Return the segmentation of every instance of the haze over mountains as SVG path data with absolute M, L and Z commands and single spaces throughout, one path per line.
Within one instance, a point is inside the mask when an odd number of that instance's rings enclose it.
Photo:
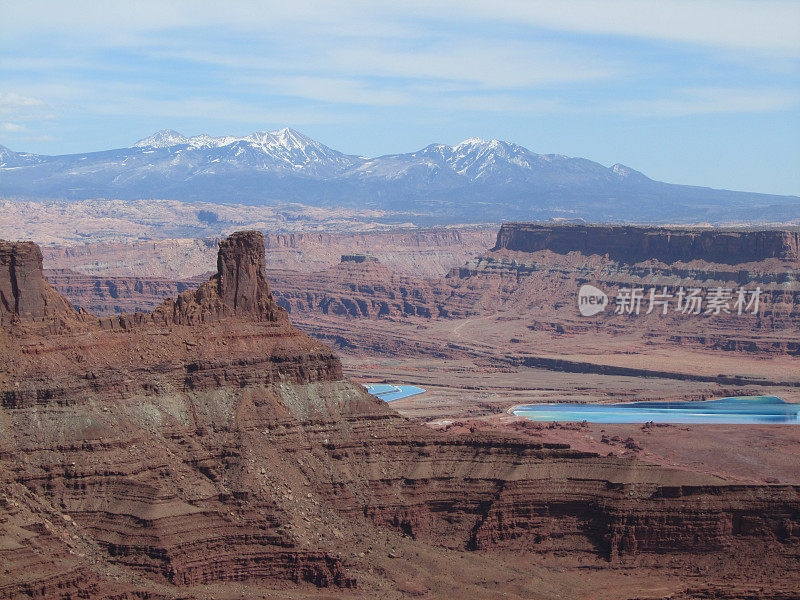
M 8 198 L 73 200 L 99 198 L 131 200 L 147 198 L 268 205 L 295 202 L 312 206 L 380 209 L 394 213 L 393 219 L 419 223 L 480 222 L 544 219 L 558 217 L 605 221 L 689 222 L 794 221 L 800 219 L 800 197 L 748 193 L 662 183 L 620 163 L 607 167 L 586 159 L 553 154 L 538 154 L 516 144 L 498 140 L 468 139 L 454 146 L 432 144 L 415 152 L 370 158 L 344 154 L 287 127 L 274 132 L 257 132 L 244 137 L 202 135 L 190 137 L 165 129 L 126 148 L 80 154 L 49 156 L 12 151 L 0 145 L 0 196 Z

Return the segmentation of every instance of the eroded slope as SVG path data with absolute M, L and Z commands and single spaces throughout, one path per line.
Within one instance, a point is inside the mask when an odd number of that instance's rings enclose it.
M 674 591 L 686 590 L 698 552 L 729 564 L 706 584 L 730 577 L 740 586 L 769 582 L 777 595 L 796 579 L 800 506 L 798 487 L 787 485 L 733 485 L 718 478 L 512 437 L 480 433 L 455 436 L 431 431 L 408 421 L 343 377 L 339 360 L 329 348 L 296 330 L 274 299 L 266 279 L 262 234 L 244 231 L 221 243 L 216 276 L 151 312 L 99 319 L 75 310 L 44 282 L 36 246 L 5 245 L 16 258 L 0 261 L 5 310 L 0 338 L 0 397 L 2 401 L 0 448 L 0 597 L 255 597 L 274 587 L 354 589 L 366 597 L 398 597 L 414 593 L 443 597 L 462 586 L 448 577 L 427 576 L 424 585 L 407 581 L 420 553 L 437 561 L 455 551 L 493 554 L 500 565 L 518 552 L 571 569 L 587 561 L 610 574 L 624 561 L 641 560 L 670 570 Z M 564 576 L 539 570 L 510 589 L 511 597 L 569 597 Z M 472 597 L 491 597 L 492 586 L 471 585 Z M 368 553 L 383 548 L 383 559 Z

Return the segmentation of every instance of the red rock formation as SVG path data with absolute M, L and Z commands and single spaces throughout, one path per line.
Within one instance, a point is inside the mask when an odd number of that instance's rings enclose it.
M 227 312 L 240 315 L 268 316 L 272 321 L 275 317 L 272 308 L 272 299 L 265 273 L 264 236 L 259 232 L 238 232 L 228 237 L 220 243 L 217 264 L 219 296 Z
M 798 354 L 800 347 L 796 333 L 800 326 L 800 263 L 796 254 L 797 233 L 790 231 L 708 230 L 570 225 L 507 224 L 500 230 L 494 250 L 449 273 L 436 287 L 449 290 L 442 310 L 456 314 L 506 313 L 530 319 L 530 328 L 564 334 L 606 333 L 619 334 L 636 332 L 667 344 L 692 343 L 722 350 Z M 646 299 L 640 314 L 615 314 L 614 299 L 622 288 L 642 288 L 645 293 L 654 287 L 659 293 L 665 285 L 673 294 L 680 288 L 700 288 L 704 296 L 713 288 L 762 290 L 758 314 L 686 315 L 670 310 L 665 316 L 658 311 L 646 315 Z M 603 290 L 611 298 L 608 309 L 592 317 L 580 317 L 577 308 L 577 293 L 580 286 L 589 283 Z
M 585 255 L 603 255 L 620 262 L 633 263 L 654 259 L 665 263 L 686 262 L 696 260 L 726 264 L 739 264 L 774 259 L 790 262 L 800 267 L 800 233 L 797 229 L 787 230 L 653 227 L 586 225 L 544 225 L 532 223 L 505 223 L 500 229 L 494 249 L 527 252 L 547 250 L 558 253 L 579 252 Z
M 663 344 L 689 344 L 733 352 L 799 354 L 800 348 L 796 333 L 800 325 L 800 271 L 799 263 L 784 260 L 793 256 L 791 231 L 719 231 L 719 240 L 706 230 L 585 226 L 551 226 L 512 224 L 501 229 L 495 250 L 472 260 L 438 280 L 397 274 L 377 260 L 344 260 L 332 268 L 309 274 L 294 271 L 270 270 L 269 275 L 274 282 L 276 303 L 310 323 L 315 334 L 340 339 L 328 324 L 325 331 L 313 325 L 315 315 L 367 319 L 452 318 L 501 313 L 529 320 L 531 329 L 564 334 L 626 333 L 637 332 Z M 678 314 L 614 315 L 613 306 L 593 318 L 579 317 L 576 307 L 576 290 L 586 282 L 598 286 L 613 297 L 622 288 L 640 287 L 701 288 L 705 294 L 713 287 L 762 289 L 759 314 L 687 317 Z M 152 307 L 154 299 L 145 297 L 136 302 L 129 282 L 81 281 L 57 275 L 52 280 L 76 304 L 108 314 L 123 306 Z M 752 257 L 773 256 L 756 262 L 723 265 L 696 259 L 697 255 L 727 252 L 738 235 Z M 696 257 L 689 262 L 662 263 L 655 256 L 672 252 Z M 187 283 L 172 282 L 172 286 L 153 281 L 152 288 L 163 294 Z M 119 292 L 113 302 L 105 297 L 112 283 Z M 624 255 L 622 240 L 630 229 L 629 253 Z M 745 258 L 741 251 L 725 256 L 728 262 Z M 543 249 L 527 251 L 506 249 L 508 245 Z M 621 254 L 619 260 L 610 259 L 611 254 Z M 641 253 L 647 260 L 636 261 Z
M 173 280 L 156 277 L 135 276 L 123 277 L 102 277 L 87 275 L 66 269 L 44 269 L 44 275 L 48 282 L 63 296 L 69 299 L 74 304 L 97 316 L 108 316 L 139 311 L 150 312 L 162 304 L 166 298 L 175 297 L 185 291 L 192 290 L 210 278 L 206 275 L 193 278 L 185 281 Z
M 578 557 L 616 561 L 632 556 L 668 556 L 674 570 L 694 564 L 697 553 L 717 553 L 721 560 L 763 560 L 788 569 L 800 551 L 800 487 L 791 485 L 737 486 L 712 477 L 510 437 L 486 435 L 452 437 L 412 424 L 342 377 L 340 361 L 328 348 L 297 331 L 271 297 L 264 274 L 261 236 L 244 232 L 221 246 L 217 276 L 150 313 L 97 320 L 77 312 L 39 316 L 15 312 L 14 323 L 0 329 L 0 597 L 187 597 L 187 586 L 215 585 L 202 595 L 257 597 L 259 589 L 293 582 L 342 587 L 358 586 L 361 573 L 376 585 L 371 557 L 362 561 L 347 552 L 379 537 L 378 525 L 404 534 L 408 544 L 469 550 L 526 549 L 574 564 Z M 58 329 L 44 327 L 48 319 L 60 321 Z M 245 580 L 251 587 L 226 587 Z M 44 283 L 45 307 L 52 305 Z M 27 282 L 43 277 L 29 271 Z
M 38 275 L 42 267 L 42 257 L 38 247 L 31 242 L 18 244 L 10 244 L 4 241 L 0 247 L 0 309 L 3 315 L 14 315 L 26 318 L 42 318 L 45 313 L 45 281 Z
M 327 314 L 350 318 L 396 318 L 417 316 L 427 318 L 440 316 L 435 292 L 426 280 L 396 274 L 379 262 L 377 258 L 366 255 L 343 255 L 339 264 L 324 271 L 310 274 L 282 271 L 270 271 L 270 276 L 276 284 L 276 302 L 294 314 Z
M 367 253 L 375 256 L 396 273 L 414 276 L 437 277 L 490 248 L 496 236 L 496 229 L 484 227 L 469 228 L 414 228 L 385 231 L 272 233 L 264 235 L 268 253 L 267 264 L 268 268 L 305 272 L 315 272 L 335 266 L 342 254 Z M 83 274 L 101 277 L 159 277 L 184 280 L 213 270 L 218 239 L 169 239 L 137 242 L 129 244 L 89 244 L 43 248 L 45 264 L 49 269 L 69 269 Z
M 219 250 L 220 272 L 208 282 L 151 312 L 99 320 L 75 311 L 56 315 L 44 309 L 53 303 L 39 267 L 27 270 L 28 290 L 45 290 L 37 311 L 14 312 L 14 321 L 0 336 L 0 398 L 13 432 L 0 446 L 0 482 L 7 503 L 0 520 L 14 544 L 0 546 L 8 569 L 0 582 L 0 597 L 13 597 L 30 589 L 41 590 L 44 598 L 77 593 L 102 596 L 96 577 L 69 554 L 100 556 L 104 564 L 124 566 L 177 585 L 255 578 L 302 580 L 319 585 L 352 585 L 338 558 L 298 542 L 295 534 L 284 531 L 287 510 L 264 488 L 250 489 L 250 462 L 264 440 L 242 449 L 245 431 L 233 423 L 258 417 L 245 429 L 261 432 L 286 420 L 296 424 L 292 409 L 305 420 L 328 419 L 342 411 L 335 405 L 342 367 L 331 351 L 292 328 L 283 310 L 274 305 L 264 273 L 262 234 L 249 232 L 233 235 Z M 351 388 L 347 412 L 357 415 L 362 411 L 385 417 L 392 413 L 361 389 Z M 40 322 L 59 320 L 58 335 L 45 335 Z M 17 458 L 37 455 L 36 447 L 52 449 L 24 467 Z M 34 245 L 23 245 L 10 256 L 27 256 Z M 31 411 L 41 415 L 38 426 L 29 427 Z M 279 402 L 280 392 L 293 394 L 292 401 Z M 310 405 L 309 394 L 322 399 Z
M 84 313 L 76 313 L 73 307 L 48 284 L 42 275 L 42 255 L 38 246 L 32 242 L 11 243 L 0 240 L 0 328 L 18 329 L 29 327 L 35 323 L 38 328 L 44 327 L 51 332 L 64 328 L 64 319 L 82 320 Z
M 286 321 L 285 312 L 274 303 L 266 277 L 263 248 L 264 242 L 263 234 L 256 231 L 234 233 L 220 244 L 218 259 L 218 272 L 208 281 L 195 290 L 181 293 L 175 301 L 168 299 L 152 313 L 137 313 L 104 319 L 100 322 L 104 328 L 118 328 L 129 329 L 135 324 L 153 322 L 163 325 L 193 325 L 213 323 L 231 317 L 245 317 L 252 321 Z

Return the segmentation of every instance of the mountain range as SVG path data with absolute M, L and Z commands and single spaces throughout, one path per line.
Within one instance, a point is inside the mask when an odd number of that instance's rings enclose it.
M 378 209 L 390 212 L 393 219 L 422 223 L 481 222 L 546 219 L 555 217 L 605 221 L 689 222 L 788 221 L 800 219 L 800 198 L 677 185 L 656 181 L 622 163 L 607 167 L 586 159 L 553 154 L 538 154 L 511 142 L 470 138 L 454 146 L 432 144 L 415 152 L 370 158 L 344 154 L 287 127 L 278 131 L 253 133 L 244 137 L 185 136 L 173 130 L 163 130 L 126 148 L 80 154 L 50 156 L 12 151 L 0 145 L 0 196 L 7 198 L 75 200 L 97 198 L 138 199 L 147 198 L 253 204 L 279 204 L 295 202 L 313 206 Z

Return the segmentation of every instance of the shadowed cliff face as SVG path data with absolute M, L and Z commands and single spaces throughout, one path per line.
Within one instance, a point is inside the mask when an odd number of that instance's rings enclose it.
M 29 318 L 40 318 L 44 316 L 45 310 L 45 282 L 41 276 L 42 264 L 42 256 L 38 246 L 32 242 L 12 243 L 0 241 L 0 315 L 14 315 Z
M 219 272 L 196 290 L 186 292 L 153 311 L 100 320 L 73 313 L 39 317 L 65 323 L 59 330 L 23 326 L 38 320 L 21 313 L 0 334 L 0 599 L 30 596 L 46 598 L 176 598 L 197 597 L 263 597 L 263 589 L 303 582 L 321 587 L 372 585 L 373 597 L 392 597 L 391 566 L 373 567 L 392 550 L 380 541 L 389 529 L 414 553 L 503 549 L 548 554 L 554 561 L 592 561 L 608 565 L 624 556 L 669 554 L 670 569 L 694 568 L 695 553 L 719 553 L 721 564 L 763 561 L 778 570 L 796 559 L 799 548 L 800 490 L 794 485 L 758 486 L 730 485 L 719 478 L 502 435 L 446 436 L 411 423 L 343 377 L 338 356 L 296 329 L 271 299 L 263 268 L 263 239 L 255 232 L 232 235 L 220 248 Z M 43 285 L 46 305 L 59 297 L 43 283 L 40 266 L 26 275 L 31 290 Z M 544 597 L 533 580 L 517 597 Z M 351 549 L 380 550 L 367 556 Z
M 0 326 L 33 321 L 49 321 L 49 329 L 53 331 L 60 328 L 63 317 L 80 320 L 82 315 L 76 312 L 69 302 L 55 292 L 42 276 L 42 255 L 39 247 L 34 242 L 21 242 L 13 243 L 0 240 Z
M 262 315 L 270 310 L 272 299 L 265 272 L 264 237 L 262 233 L 255 231 L 236 232 L 220 243 L 217 264 L 219 283 L 219 294 L 223 304 L 237 314 L 251 314 Z
M 613 260 L 630 263 L 653 259 L 667 263 L 698 260 L 724 264 L 736 264 L 756 262 L 772 258 L 800 264 L 800 232 L 794 230 L 688 229 L 653 227 L 578 225 L 559 225 L 553 226 L 525 223 L 507 223 L 501 227 L 494 250 L 505 249 L 515 251 L 532 252 L 547 250 L 562 254 L 575 251 L 588 255 L 594 254 L 607 255 Z

